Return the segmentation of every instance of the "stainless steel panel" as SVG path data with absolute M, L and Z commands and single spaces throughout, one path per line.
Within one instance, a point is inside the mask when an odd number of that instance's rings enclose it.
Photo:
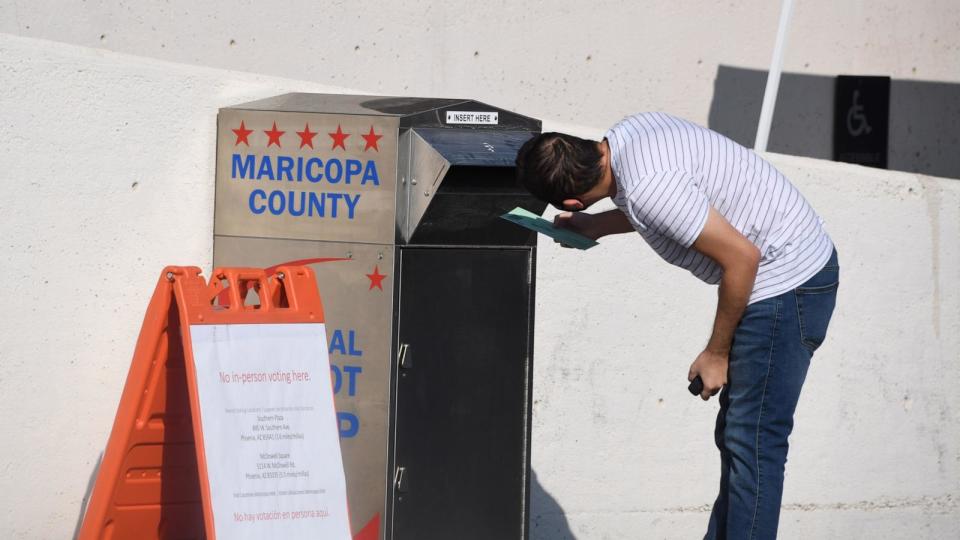
M 432 128 L 415 128 L 416 133 L 436 150 L 452 165 L 464 165 L 494 167 L 514 167 L 517 154 L 521 146 L 535 134 L 528 131 L 475 130 L 465 129 L 459 130 Z
M 399 136 L 398 149 L 398 159 L 396 209 L 396 236 L 399 242 L 409 241 L 408 228 L 408 212 L 410 196 L 411 164 L 411 152 L 413 135 L 412 130 L 403 130 Z
M 405 133 L 409 141 L 409 171 L 406 184 L 407 196 L 406 207 L 404 211 L 406 218 L 401 229 L 401 237 L 408 243 L 431 201 L 450 167 L 450 163 L 414 130 Z
M 324 309 L 337 411 L 340 418 L 341 444 L 346 476 L 352 528 L 354 535 L 375 519 L 382 521 L 387 487 L 393 476 L 387 474 L 388 423 L 390 391 L 392 322 L 394 287 L 394 246 L 248 238 L 215 236 L 214 266 L 248 266 L 268 268 L 290 262 L 309 265 L 315 272 Z
M 355 242 L 394 243 L 398 117 L 314 114 L 232 109 L 224 109 L 219 113 L 216 176 L 215 234 L 222 235 Z
M 406 116 L 418 114 L 442 107 L 447 107 L 470 102 L 469 100 L 459 99 L 427 98 L 383 96 L 336 94 L 290 93 L 229 107 L 233 109 L 272 111 L 361 115 Z

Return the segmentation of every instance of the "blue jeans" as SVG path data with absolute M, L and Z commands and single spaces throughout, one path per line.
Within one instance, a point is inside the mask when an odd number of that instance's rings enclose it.
M 835 250 L 824 268 L 795 290 L 749 305 L 736 330 L 729 359 L 728 382 L 720 394 L 720 410 L 716 421 L 715 440 L 721 455 L 721 477 L 719 494 L 714 504 L 705 539 L 775 539 L 777 532 L 789 438 L 793 425 L 793 416 L 812 355 L 824 339 L 835 304 L 839 280 L 839 265 Z

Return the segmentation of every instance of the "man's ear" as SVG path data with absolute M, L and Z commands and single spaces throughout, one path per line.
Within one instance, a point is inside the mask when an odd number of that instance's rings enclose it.
M 584 209 L 585 205 L 578 199 L 565 199 L 562 203 L 563 209 L 567 211 L 580 211 Z

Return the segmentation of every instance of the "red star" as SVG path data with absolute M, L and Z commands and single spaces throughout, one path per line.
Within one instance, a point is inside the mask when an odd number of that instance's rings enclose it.
M 269 137 L 267 148 L 268 147 L 274 144 L 281 148 L 280 138 L 285 132 L 277 129 L 276 122 L 273 122 L 272 130 L 263 130 Z
M 344 141 L 351 135 L 343 133 L 340 125 L 338 124 L 337 132 L 329 133 L 327 134 L 333 139 L 333 143 L 331 149 L 332 150 L 338 146 L 345 150 L 345 146 Z
M 241 142 L 249 146 L 248 137 L 253 131 L 253 130 L 246 129 L 243 121 L 242 120 L 239 129 L 232 129 L 236 136 L 236 140 L 235 145 L 241 144 Z
M 368 134 L 362 134 L 361 137 L 366 140 L 366 144 L 364 150 L 365 151 L 372 148 L 379 151 L 378 145 L 378 141 L 383 135 L 379 135 L 375 134 L 372 125 Z
M 374 273 L 365 275 L 370 279 L 370 286 L 368 290 L 373 290 L 375 286 L 376 288 L 383 290 L 382 283 L 384 279 L 387 275 L 380 274 L 379 271 L 378 266 L 375 266 Z
M 305 126 L 304 131 L 300 132 L 296 132 L 299 136 L 301 140 L 300 147 L 309 146 L 312 150 L 313 146 L 312 141 L 314 136 L 318 134 L 318 132 L 312 132 L 309 130 L 309 126 L 308 122 Z

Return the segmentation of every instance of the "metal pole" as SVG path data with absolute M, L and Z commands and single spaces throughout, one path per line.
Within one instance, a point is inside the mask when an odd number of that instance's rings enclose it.
M 786 37 L 792 12 L 793 0 L 783 0 L 779 23 L 778 31 L 765 90 L 755 142 L 754 150 L 758 152 L 766 152 L 774 109 L 781 76 L 783 53 L 785 47 Z

